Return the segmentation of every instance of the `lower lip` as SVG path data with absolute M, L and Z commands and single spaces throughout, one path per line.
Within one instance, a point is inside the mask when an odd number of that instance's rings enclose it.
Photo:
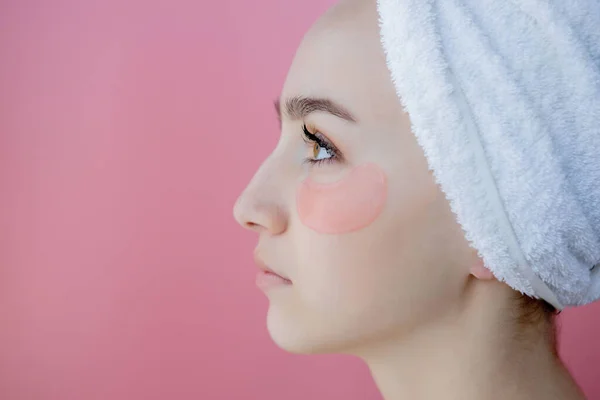
M 292 282 L 280 276 L 268 271 L 261 270 L 257 273 L 256 280 L 256 284 L 260 289 L 265 290 L 270 289 L 276 287 L 291 286 Z

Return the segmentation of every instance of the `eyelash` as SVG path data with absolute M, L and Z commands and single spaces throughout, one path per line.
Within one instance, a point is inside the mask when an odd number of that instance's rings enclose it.
M 305 123 L 302 128 L 302 132 L 303 140 L 308 144 L 312 145 L 316 144 L 320 147 L 323 148 L 332 155 L 330 158 L 322 159 L 317 160 L 310 158 L 305 159 L 305 162 L 314 165 L 318 164 L 335 162 L 341 158 L 341 155 L 338 149 L 326 139 L 320 135 L 311 133 L 307 127 Z

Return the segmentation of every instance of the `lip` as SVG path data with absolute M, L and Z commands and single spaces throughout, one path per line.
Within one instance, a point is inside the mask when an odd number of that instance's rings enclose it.
M 255 282 L 258 288 L 264 291 L 277 287 L 288 287 L 292 285 L 292 282 L 276 274 L 265 270 L 261 270 L 257 273 Z
M 259 269 L 256 278 L 256 284 L 259 288 L 264 290 L 279 286 L 288 286 L 292 284 L 292 281 L 286 277 L 279 274 L 272 269 L 263 261 L 255 254 L 254 258 L 255 262 Z

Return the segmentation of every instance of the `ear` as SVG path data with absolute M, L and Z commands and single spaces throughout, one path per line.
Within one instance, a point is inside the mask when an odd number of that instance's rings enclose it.
M 483 280 L 491 280 L 495 279 L 495 278 L 493 274 L 489 269 L 485 267 L 483 262 L 484 261 L 479 258 L 478 259 L 474 265 L 470 268 L 470 273 L 478 279 Z

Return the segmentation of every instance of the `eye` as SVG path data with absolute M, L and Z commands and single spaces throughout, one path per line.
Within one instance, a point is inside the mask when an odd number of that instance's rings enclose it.
M 312 164 L 317 164 L 327 162 L 333 162 L 341 158 L 341 154 L 333 144 L 323 135 L 319 133 L 311 133 L 305 125 L 303 125 L 303 138 L 305 142 L 311 146 L 311 157 L 306 159 L 305 161 Z
M 316 141 L 313 145 L 313 159 L 316 161 L 327 159 L 335 156 L 335 154 L 332 154 L 329 150 L 325 148 L 320 146 Z

